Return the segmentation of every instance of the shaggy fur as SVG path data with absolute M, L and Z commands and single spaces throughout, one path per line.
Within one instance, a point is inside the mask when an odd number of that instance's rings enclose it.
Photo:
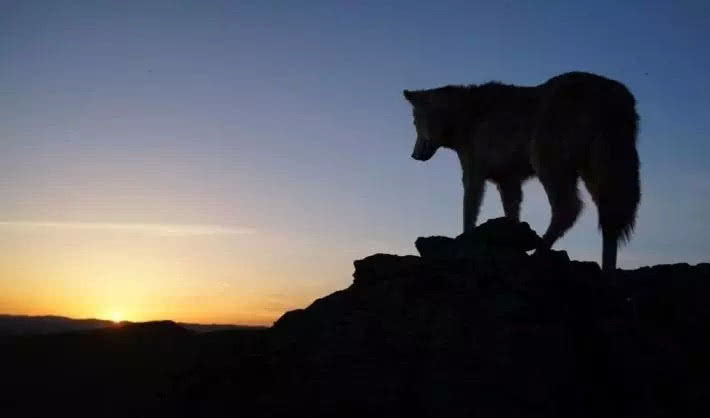
M 507 85 L 495 82 L 480 85 L 452 86 L 416 91 L 404 91 L 405 98 L 412 104 L 417 135 L 417 140 L 412 157 L 424 161 L 432 157 L 438 148 L 443 146 L 457 152 L 462 166 L 464 191 L 464 232 L 475 227 L 486 179 L 495 183 L 500 193 L 506 217 L 518 221 L 522 197 L 522 182 L 536 175 L 546 191 L 552 212 L 550 224 L 543 237 L 541 249 L 549 249 L 575 222 L 582 208 L 578 193 L 578 178 L 582 178 L 598 209 L 599 223 L 603 238 L 603 270 L 608 273 L 615 271 L 618 246 L 629 239 L 634 227 L 640 196 L 639 163 L 636 147 L 638 116 L 635 110 L 635 99 L 623 84 L 597 75 L 581 72 L 571 72 L 554 77 L 542 84 L 530 87 Z

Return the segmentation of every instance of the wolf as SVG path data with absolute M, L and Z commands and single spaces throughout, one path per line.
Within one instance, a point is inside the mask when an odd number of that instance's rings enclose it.
M 619 245 L 629 240 L 634 228 L 640 197 L 639 159 L 636 147 L 639 120 L 634 96 L 621 82 L 587 72 L 563 73 L 535 86 L 520 86 L 491 82 L 479 85 L 449 85 L 437 88 L 402 92 L 412 106 L 414 123 L 417 135 L 412 158 L 422 161 L 429 160 L 441 146 L 454 150 L 460 159 L 464 192 L 463 207 L 463 232 L 475 228 L 486 180 L 494 183 L 499 191 L 506 217 L 519 222 L 523 182 L 535 175 L 544 187 L 551 209 L 551 219 L 538 250 L 548 250 L 575 222 L 582 208 L 578 193 L 578 178 L 582 179 L 598 210 L 598 222 L 602 235 L 602 270 L 610 275 L 615 271 Z

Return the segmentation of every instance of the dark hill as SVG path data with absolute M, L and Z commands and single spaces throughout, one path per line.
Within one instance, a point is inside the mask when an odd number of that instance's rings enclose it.
M 117 325 L 112 321 L 96 319 L 76 319 L 59 316 L 33 316 L 0 314 L 0 338 L 11 336 L 34 335 L 45 335 L 108 328 L 112 328 Z M 222 324 L 204 324 L 186 323 L 178 322 L 176 324 L 186 329 L 197 332 L 208 332 L 232 330 L 237 330 L 262 329 L 266 327 Z M 134 322 L 124 321 L 120 324 L 131 324 Z
M 183 387 L 201 386 L 212 370 L 219 370 L 222 374 L 231 372 L 259 340 L 262 330 L 249 328 L 201 333 L 191 331 L 171 321 L 113 324 L 109 327 L 45 335 L 31 335 L 0 338 L 0 417 L 75 416 L 162 416 L 169 411 L 179 413 L 177 406 L 190 399 L 187 395 L 178 401 L 176 394 L 184 395 Z M 195 371 L 202 374 L 196 377 Z
M 525 225 L 495 219 L 458 238 L 433 237 L 416 240 L 421 257 L 378 254 L 356 261 L 353 285 L 315 301 L 308 308 L 285 313 L 270 329 L 215 332 L 202 334 L 174 330 L 174 324 L 158 324 L 154 331 L 124 329 L 23 340 L 4 347 L 14 347 L 15 357 L 25 359 L 9 369 L 26 378 L 27 388 L 35 389 L 38 381 L 49 380 L 28 399 L 51 398 L 52 412 L 70 406 L 75 416 L 98 410 L 98 415 L 301 417 L 367 416 L 418 417 L 710 417 L 710 303 L 710 264 L 657 266 L 618 272 L 613 282 L 603 278 L 596 263 L 570 261 L 564 252 L 527 255 L 539 238 Z M 116 385 L 104 387 L 109 378 L 121 382 L 120 402 L 112 402 Z M 91 409 L 67 403 L 66 399 L 90 400 Z M 0 405 L 17 405 L 42 409 L 41 405 L 3 401 Z M 4 382 L 14 382 L 18 376 L 12 375 Z M 87 392 L 75 391 L 67 382 Z
M 75 319 L 59 316 L 37 316 L 15 315 L 0 314 L 0 337 L 6 336 L 27 335 L 42 335 L 65 332 L 79 331 L 104 328 L 114 325 L 112 321 L 93 319 Z

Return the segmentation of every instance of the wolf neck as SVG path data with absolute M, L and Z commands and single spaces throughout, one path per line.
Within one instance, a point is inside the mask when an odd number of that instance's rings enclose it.
M 530 124 L 538 106 L 540 89 L 537 87 L 506 85 L 498 83 L 489 83 L 479 86 L 472 86 L 467 88 L 468 94 L 462 96 L 463 100 L 459 103 L 460 109 L 453 127 L 455 133 L 448 147 L 459 153 L 470 150 L 471 142 L 475 140 L 475 133 L 483 121 L 489 124 L 509 125 L 502 131 L 515 130 L 526 130 Z M 507 138 L 500 138 L 501 142 Z

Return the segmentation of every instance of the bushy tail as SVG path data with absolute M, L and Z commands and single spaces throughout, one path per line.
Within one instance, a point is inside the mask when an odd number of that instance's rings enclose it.
M 639 158 L 636 148 L 636 140 L 638 129 L 638 117 L 635 111 L 633 99 L 630 95 L 631 103 L 624 106 L 622 111 L 611 114 L 601 134 L 593 144 L 591 164 L 596 175 L 596 193 L 595 200 L 598 208 L 599 224 L 603 237 L 603 246 L 602 265 L 604 273 L 613 273 L 616 268 L 617 252 L 619 245 L 628 241 L 634 229 L 637 210 L 640 200 Z

